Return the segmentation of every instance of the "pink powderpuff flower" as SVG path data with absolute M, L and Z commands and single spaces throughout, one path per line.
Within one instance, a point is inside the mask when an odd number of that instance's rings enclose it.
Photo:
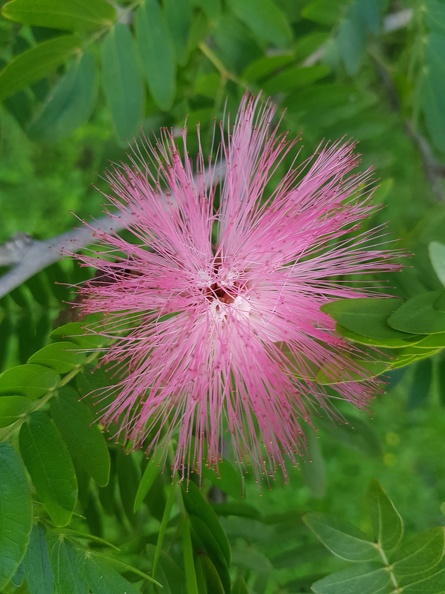
M 101 420 L 135 448 L 145 448 L 150 455 L 160 446 L 165 461 L 169 442 L 176 444 L 172 468 L 187 477 L 192 470 L 201 473 L 203 464 L 218 468 L 223 438 L 230 433 L 234 460 L 245 470 L 250 465 L 256 477 L 283 469 L 286 455 L 295 461 L 304 448 L 304 430 L 316 410 L 331 410 L 331 402 L 340 397 L 359 407 L 364 407 L 381 386 L 358 362 L 356 349 L 336 334 L 334 321 L 320 310 L 321 305 L 336 299 L 371 295 L 371 288 L 362 281 L 345 280 L 345 276 L 396 270 L 394 252 L 381 250 L 381 228 L 360 232 L 361 223 L 375 211 L 372 201 L 372 172 L 350 174 L 358 163 L 353 144 L 340 142 L 320 147 L 313 157 L 298 167 L 292 165 L 270 191 L 269 182 L 297 141 L 290 141 L 272 125 L 276 107 L 245 94 L 230 135 L 225 136 L 221 122 L 222 141 L 207 163 L 200 147 L 195 169 L 187 153 L 186 130 L 181 131 L 185 157 L 181 158 L 172 131 L 163 130 L 155 146 L 146 141 L 150 167 L 141 156 L 130 165 L 122 165 L 107 176 L 113 193 L 107 198 L 117 210 L 114 215 L 134 238 L 131 242 L 112 232 L 98 232 L 101 252 L 77 257 L 98 270 L 99 277 L 81 288 L 83 314 L 102 312 L 105 319 L 92 330 L 115 339 L 101 360 L 114 368 L 119 379 L 107 392 Z M 316 382 L 315 373 L 320 369 L 335 384 L 328 389 Z M 223 180 L 218 178 L 221 159 L 225 165 Z

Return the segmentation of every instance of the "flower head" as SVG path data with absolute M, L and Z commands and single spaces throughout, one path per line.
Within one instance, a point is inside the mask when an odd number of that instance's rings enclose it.
M 221 456 L 221 438 L 230 434 L 235 461 L 250 463 L 257 475 L 284 465 L 283 455 L 295 459 L 304 446 L 303 428 L 317 409 L 330 409 L 331 399 L 340 397 L 363 408 L 379 386 L 351 356 L 352 347 L 336 334 L 334 321 L 319 309 L 326 301 L 367 295 L 366 285 L 345 280 L 349 275 L 394 270 L 391 252 L 378 249 L 381 230 L 359 231 L 361 221 L 368 218 L 375 208 L 371 203 L 372 181 L 370 172 L 350 174 L 357 165 L 353 144 L 339 142 L 321 147 L 313 157 L 298 167 L 292 166 L 270 191 L 272 176 L 295 145 L 271 125 L 276 108 L 246 94 L 230 134 L 223 136 L 216 155 L 206 163 L 201 149 L 194 169 L 186 148 L 186 130 L 182 132 L 185 157 L 181 158 L 172 132 L 164 130 L 156 144 L 146 143 L 152 168 L 142 162 L 117 168 L 108 176 L 113 193 L 108 198 L 134 239 L 130 242 L 114 233 L 99 233 L 99 241 L 107 250 L 81 259 L 99 270 L 99 279 L 82 287 L 84 313 L 104 312 L 105 320 L 97 330 L 115 338 L 102 360 L 118 369 L 118 378 L 102 414 L 105 425 L 116 425 L 118 434 L 150 452 L 173 439 L 177 444 L 172 468 L 185 473 L 202 470 L 202 463 L 216 467 Z M 320 368 L 335 383 L 335 396 L 316 381 L 315 375 Z M 226 172 L 219 176 L 222 160 Z

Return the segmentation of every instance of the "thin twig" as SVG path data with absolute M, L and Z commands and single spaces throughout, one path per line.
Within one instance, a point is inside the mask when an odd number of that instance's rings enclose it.
M 77 228 L 55 237 L 44 241 L 34 240 L 28 236 L 28 241 L 19 243 L 13 239 L 0 246 L 0 261 L 2 265 L 16 265 L 0 278 L 0 298 L 4 296 L 17 287 L 33 275 L 67 255 L 67 252 L 76 252 L 95 241 L 95 233 L 99 230 L 107 232 L 118 231 L 122 228 L 122 221 L 116 220 L 109 216 L 90 222 L 89 227 Z M 15 245 L 12 250 L 10 245 Z M 8 253 L 10 257 L 8 262 Z

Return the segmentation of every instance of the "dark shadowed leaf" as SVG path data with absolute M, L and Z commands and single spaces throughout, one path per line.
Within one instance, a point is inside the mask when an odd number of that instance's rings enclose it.
M 206 525 L 222 552 L 226 561 L 227 565 L 230 565 L 231 554 L 229 541 L 211 505 L 205 498 L 195 483 L 190 482 L 187 488 L 183 487 L 183 498 L 185 507 L 193 522 L 193 515 L 199 519 Z
M 235 580 L 232 587 L 232 593 L 230 594 L 249 594 L 249 591 L 247 586 L 242 576 L 238 576 Z
M 225 458 L 218 464 L 218 472 L 208 467 L 203 468 L 202 477 L 211 480 L 214 486 L 220 489 L 235 498 L 240 498 L 243 494 L 243 481 L 241 473 L 230 461 Z
M 87 582 L 82 573 L 80 565 L 81 563 L 81 558 L 77 550 L 65 539 L 61 537 L 56 540 L 52 540 L 50 557 L 54 574 L 55 590 L 58 594 L 68 593 L 73 594 L 89 594 L 89 590 Z
M 48 592 L 53 592 L 54 575 L 51 567 L 47 540 L 45 530 L 41 524 L 36 524 L 32 531 L 30 540 L 24 561 L 25 575 L 29 594 L 48 594 Z
M 6 443 L 0 443 L 0 466 L 1 470 L 0 491 L 0 589 L 4 588 L 14 575 L 25 553 L 32 527 L 32 504 L 31 495 L 22 461 L 13 447 Z
M 84 555 L 80 562 L 82 572 L 92 594 L 139 594 L 139 590 L 117 572 L 108 561 L 95 555 Z
M 230 592 L 224 587 L 217 569 L 216 567 L 210 558 L 204 555 L 202 556 L 198 556 L 195 561 L 197 565 L 200 565 L 200 569 L 204 577 L 207 593 L 218 594 L 230 594 Z
M 29 420 L 22 425 L 19 436 L 21 453 L 38 495 L 56 525 L 64 526 L 70 521 L 77 499 L 77 481 L 73 465 L 65 444 L 51 419 L 45 413 L 35 412 L 30 415 Z
M 38 115 L 34 118 L 27 128 L 28 135 L 33 139 L 46 140 L 56 140 L 70 135 L 75 129 L 83 124 L 90 118 L 96 98 L 97 90 L 94 57 L 87 52 L 78 58 L 74 59 L 66 73 L 51 91 Z
M 427 398 L 430 389 L 432 378 L 432 363 L 430 359 L 426 359 L 419 362 L 415 365 L 412 383 L 409 392 L 409 404 L 410 408 L 415 408 L 421 405 Z

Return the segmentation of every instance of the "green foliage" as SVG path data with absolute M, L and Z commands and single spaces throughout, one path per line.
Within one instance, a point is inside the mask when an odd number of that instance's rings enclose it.
M 14 575 L 25 553 L 32 526 L 32 508 L 31 493 L 27 482 L 23 465 L 18 455 L 12 446 L 6 443 L 0 443 L 0 465 L 2 473 L 2 480 L 0 484 L 0 523 L 1 527 L 0 536 L 0 588 L 4 588 Z
M 394 505 L 378 482 L 374 480 L 369 487 L 367 497 L 373 532 L 373 538 L 368 537 L 353 526 L 335 517 L 325 514 L 310 513 L 305 516 L 304 521 L 320 540 L 333 554 L 355 564 L 346 569 L 335 572 L 316 582 L 311 589 L 320 594 L 338 594 L 362 592 L 372 594 L 378 593 L 389 594 L 397 591 L 420 592 L 439 592 L 445 586 L 444 539 L 444 529 L 439 527 L 421 533 L 400 546 L 403 530 L 402 520 Z
M 320 308 L 333 317 L 337 324 L 337 332 L 356 344 L 378 347 L 381 354 L 387 353 L 386 370 L 407 365 L 440 352 L 445 341 L 445 314 L 440 310 L 445 291 L 431 291 L 416 295 L 404 301 L 399 299 L 373 298 L 346 299 L 327 303 Z M 381 374 L 385 369 L 378 367 L 372 373 Z
M 169 32 L 165 18 L 157 0 L 144 0 L 135 15 L 136 23 L 136 36 L 139 47 L 141 59 L 146 77 L 153 99 L 159 108 L 165 111 L 171 108 L 175 96 L 176 86 L 176 69 L 174 43 Z
M 107 35 L 102 46 L 102 62 L 104 91 L 112 113 L 118 138 L 124 142 L 135 134 L 142 121 L 143 113 L 144 88 L 133 39 L 128 29 L 125 25 L 118 23 Z
M 76 36 L 70 35 L 66 35 L 43 42 L 28 50 L 20 54 L 9 63 L 0 73 L 0 100 L 6 99 L 25 87 L 51 74 L 62 64 L 80 50 L 80 40 Z
M 72 31 L 81 31 L 111 26 L 116 17 L 116 13 L 112 5 L 104 0 L 77 0 L 73 2 L 66 0 L 40 0 L 36 2 L 29 0 L 12 0 L 4 5 L 2 13 L 5 17 L 22 24 Z

